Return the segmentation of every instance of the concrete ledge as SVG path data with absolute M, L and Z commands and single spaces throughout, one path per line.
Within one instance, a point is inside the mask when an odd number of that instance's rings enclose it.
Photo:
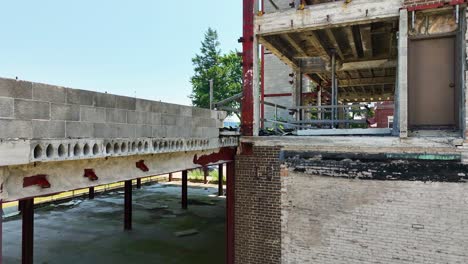
M 59 161 L 80 160 L 102 158 L 140 155 L 164 153 L 171 153 L 191 151 L 199 151 L 216 148 L 227 147 L 234 147 L 238 145 L 238 137 L 224 137 L 220 138 L 147 138 L 125 139 L 75 139 L 53 140 L 29 140 L 7 141 L 0 143 L 0 166 L 8 166 L 26 164 L 34 162 L 48 162 Z

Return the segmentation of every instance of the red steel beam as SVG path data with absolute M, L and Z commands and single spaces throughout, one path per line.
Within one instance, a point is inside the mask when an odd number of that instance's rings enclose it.
M 254 75 L 253 71 L 254 57 L 254 12 L 255 0 L 243 0 L 243 35 L 242 39 L 243 45 L 243 94 L 241 112 L 241 133 L 245 136 L 253 136 L 253 127 L 254 113 L 253 108 L 254 104 L 253 99 L 253 89 Z

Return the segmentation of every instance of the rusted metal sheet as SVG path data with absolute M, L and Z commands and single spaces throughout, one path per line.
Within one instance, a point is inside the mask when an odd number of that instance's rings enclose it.
M 226 147 L 219 149 L 219 152 L 213 153 L 209 155 L 205 155 L 198 157 L 196 154 L 193 159 L 193 163 L 198 165 L 205 166 L 210 164 L 214 164 L 221 161 L 233 161 L 236 153 L 236 148 Z

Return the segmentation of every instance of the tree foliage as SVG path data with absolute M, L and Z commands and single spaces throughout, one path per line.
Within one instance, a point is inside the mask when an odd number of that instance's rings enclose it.
M 213 97 L 215 102 L 221 101 L 241 92 L 242 90 L 242 69 L 241 64 L 242 58 L 237 55 L 237 52 L 231 51 L 225 54 L 221 54 L 220 45 L 217 32 L 213 29 L 209 28 L 205 35 L 200 51 L 192 60 L 194 67 L 194 74 L 191 79 L 192 89 L 192 93 L 190 97 L 194 106 L 205 108 L 209 108 L 210 94 L 209 96 L 210 86 L 210 80 L 214 81 Z M 231 102 L 227 107 L 237 107 L 240 105 L 236 102 Z

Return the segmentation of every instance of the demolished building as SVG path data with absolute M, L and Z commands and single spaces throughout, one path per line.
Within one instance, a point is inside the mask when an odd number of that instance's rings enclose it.
M 230 239 L 230 263 L 468 263 L 467 245 L 468 185 L 466 150 L 466 41 L 466 1 L 393 0 L 377 1 L 370 0 L 312 1 L 267 0 L 263 1 L 244 0 L 244 32 L 243 39 L 244 95 L 242 103 L 242 136 L 236 161 L 235 194 L 235 217 L 230 226 L 234 234 Z

